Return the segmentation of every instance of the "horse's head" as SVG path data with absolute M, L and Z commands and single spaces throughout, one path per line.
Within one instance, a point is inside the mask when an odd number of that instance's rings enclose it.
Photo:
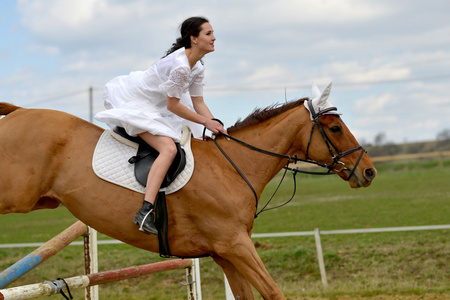
M 304 107 L 309 111 L 311 122 L 310 133 L 306 133 L 308 129 L 302 130 L 299 138 L 306 147 L 306 158 L 318 162 L 347 181 L 352 188 L 365 187 L 369 186 L 376 175 L 376 170 L 373 165 L 366 152 L 358 143 L 348 128 L 344 123 L 337 112 L 337 109 L 330 104 L 327 100 L 331 89 L 331 82 L 325 89 L 322 94 L 316 86 L 313 86 L 312 99 L 305 101 Z

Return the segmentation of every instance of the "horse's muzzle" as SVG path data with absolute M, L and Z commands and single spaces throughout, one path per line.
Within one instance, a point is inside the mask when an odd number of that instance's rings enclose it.
M 354 172 L 353 176 L 352 176 L 347 179 L 349 181 L 349 185 L 353 188 L 367 187 L 370 186 L 377 173 L 376 169 L 374 168 L 365 168 L 361 173 L 356 171 Z M 349 172 L 348 169 L 347 172 Z

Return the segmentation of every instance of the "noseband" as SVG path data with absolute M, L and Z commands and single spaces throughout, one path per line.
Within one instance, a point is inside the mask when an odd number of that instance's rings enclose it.
M 356 163 L 348 176 L 348 181 L 352 177 L 363 155 L 363 154 L 367 152 L 362 146 L 358 146 L 342 152 L 336 147 L 328 137 L 319 121 L 319 117 L 332 111 L 337 111 L 337 107 L 330 107 L 325 109 L 318 112 L 315 112 L 313 105 L 311 100 L 307 101 L 308 107 L 312 117 L 313 121 L 309 139 L 306 152 L 306 158 L 310 161 L 314 161 L 309 156 L 309 150 L 311 143 L 315 126 L 317 126 L 321 134 L 323 139 L 327 146 L 333 162 L 331 165 L 325 164 L 319 164 L 328 169 L 328 174 L 335 170 L 336 174 L 345 170 L 349 170 L 350 169 L 344 165 L 346 164 L 340 161 L 341 158 L 356 151 L 361 150 L 361 153 L 356 162 Z

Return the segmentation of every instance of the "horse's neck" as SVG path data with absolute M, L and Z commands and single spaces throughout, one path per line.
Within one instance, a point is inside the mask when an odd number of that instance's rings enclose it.
M 304 122 L 302 122 L 306 114 L 299 108 L 297 108 L 274 117 L 260 124 L 251 126 L 240 130 L 233 134 L 234 137 L 258 148 L 266 150 L 275 153 L 286 155 L 290 155 L 293 148 L 295 138 L 298 134 L 300 128 Z M 230 156 L 253 185 L 260 193 L 265 186 L 288 162 L 287 158 L 282 158 L 261 153 L 230 141 L 226 144 L 230 152 Z

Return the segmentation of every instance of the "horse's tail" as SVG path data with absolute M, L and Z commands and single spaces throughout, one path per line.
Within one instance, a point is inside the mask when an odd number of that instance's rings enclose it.
M 14 110 L 20 109 L 20 107 L 4 102 L 0 102 L 0 115 L 6 115 L 10 113 L 16 111 Z

